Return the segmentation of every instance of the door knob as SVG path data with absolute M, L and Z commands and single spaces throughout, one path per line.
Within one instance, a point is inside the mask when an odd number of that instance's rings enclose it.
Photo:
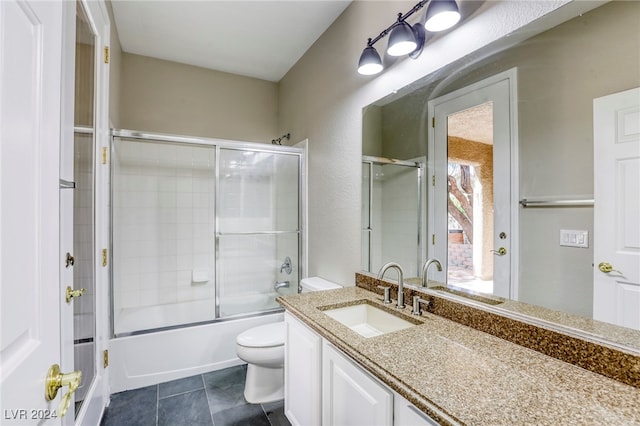
M 495 255 L 502 256 L 506 255 L 507 251 L 504 247 L 501 247 L 497 250 L 491 250 L 489 251 L 495 254 Z
M 70 303 L 72 298 L 79 297 L 83 295 L 86 290 L 83 288 L 77 290 L 73 290 L 70 286 L 67 286 L 66 291 L 66 303 Z
M 59 389 L 65 386 L 68 386 L 68 391 L 62 398 L 58 408 L 58 415 L 61 417 L 65 416 L 71 402 L 71 395 L 77 390 L 80 385 L 82 377 L 81 371 L 74 371 L 70 373 L 61 373 L 60 368 L 58 364 L 54 364 L 49 368 L 45 382 L 45 397 L 47 401 L 54 400 Z
M 613 269 L 613 267 L 610 263 L 606 262 L 602 262 L 598 264 L 598 267 L 601 272 L 606 273 L 615 272 L 621 275 L 624 275 L 621 271 Z

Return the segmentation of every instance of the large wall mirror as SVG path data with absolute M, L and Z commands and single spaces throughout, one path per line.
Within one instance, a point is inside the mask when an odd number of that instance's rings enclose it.
M 437 256 L 446 270 L 439 275 L 433 267 L 429 278 L 462 289 L 504 297 L 574 318 L 594 318 L 599 293 L 594 288 L 594 247 L 602 242 L 594 239 L 594 207 L 591 203 L 556 204 L 552 201 L 592 200 L 601 159 L 594 156 L 594 99 L 640 87 L 640 2 L 612 1 L 558 24 L 557 15 L 542 18 L 556 22 L 542 32 L 520 34 L 521 40 L 506 47 L 505 39 L 363 109 L 363 193 L 362 269 L 375 274 L 386 261 L 397 261 L 418 284 L 421 265 L 428 256 Z M 640 332 L 631 331 L 640 321 L 640 285 L 628 288 L 632 319 L 622 328 L 605 325 L 594 331 L 592 322 L 585 322 L 586 331 L 640 351 Z M 504 99 L 485 86 L 469 94 L 470 102 L 462 101 L 464 89 L 506 74 L 510 78 Z M 640 229 L 630 226 L 631 252 L 637 253 L 625 278 L 631 286 L 640 269 Z M 552 200 L 548 207 L 526 208 L 519 204 L 522 198 Z M 511 153 L 498 155 L 502 136 L 514 143 Z M 438 141 L 438 127 L 432 130 L 432 115 L 444 126 L 444 141 Z M 507 230 L 496 221 L 503 215 L 515 219 Z M 498 118 L 502 113 L 511 121 L 505 126 Z M 506 207 L 497 199 L 507 196 Z M 640 120 L 637 111 L 629 120 Z M 511 262 L 502 261 L 513 254 Z M 429 55 L 428 43 L 423 54 Z M 624 337 L 614 335 L 618 329 Z

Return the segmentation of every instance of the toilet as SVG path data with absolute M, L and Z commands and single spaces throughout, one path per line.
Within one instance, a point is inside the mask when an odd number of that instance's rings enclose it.
M 283 321 L 255 327 L 247 330 L 238 335 L 236 341 L 236 348 L 237 356 L 248 364 L 245 385 L 244 396 L 247 402 L 255 404 L 276 401 L 284 398 L 284 355 L 285 325 Z M 319 277 L 309 277 L 301 280 L 300 284 L 302 293 L 335 289 L 342 287 L 338 284 L 331 282 Z

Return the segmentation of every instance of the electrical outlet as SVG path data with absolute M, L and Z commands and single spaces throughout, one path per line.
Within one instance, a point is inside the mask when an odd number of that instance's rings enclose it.
M 560 229 L 560 246 L 574 247 L 587 248 L 589 247 L 589 235 L 588 231 L 584 230 L 568 230 Z

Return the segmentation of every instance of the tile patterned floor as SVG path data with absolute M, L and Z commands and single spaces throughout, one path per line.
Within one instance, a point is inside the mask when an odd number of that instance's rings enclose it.
M 101 422 L 101 426 L 232 426 L 236 425 L 267 426 L 291 426 L 284 414 L 284 401 L 265 404 L 248 404 L 243 397 L 246 365 L 243 365 L 163 383 L 139 389 L 118 393 L 111 396 L 111 402 Z

